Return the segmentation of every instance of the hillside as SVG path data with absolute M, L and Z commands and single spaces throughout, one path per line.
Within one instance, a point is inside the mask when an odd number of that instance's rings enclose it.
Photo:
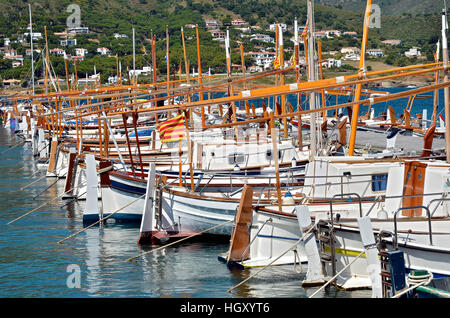
M 393 15 L 401 15 L 405 13 L 414 14 L 433 14 L 441 12 L 441 11 L 444 6 L 444 1 L 416 0 L 375 0 L 371 3 L 379 5 L 382 12 L 382 14 Z M 367 0 L 318 0 L 319 3 L 345 9 L 359 12 L 363 11 L 366 5 Z

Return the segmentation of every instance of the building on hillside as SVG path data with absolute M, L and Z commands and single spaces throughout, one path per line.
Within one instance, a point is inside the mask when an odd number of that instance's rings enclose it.
M 64 56 L 65 54 L 65 50 L 64 50 L 60 48 L 53 48 L 55 49 L 50 49 L 49 52 L 51 55 L 61 56 Z
M 360 55 L 358 54 L 347 54 L 342 58 L 345 60 L 359 61 L 360 59 Z
M 150 75 L 152 71 L 152 68 L 149 66 L 144 66 L 142 70 L 130 70 L 129 73 L 130 77 L 132 77 L 134 75 L 138 76 L 143 75 L 143 76 Z
M 84 60 L 84 56 L 78 56 L 66 55 L 67 59 L 73 61 L 82 62 Z
M 225 39 L 226 33 L 222 31 L 216 30 L 212 30 L 208 31 L 210 32 L 213 38 L 213 40 L 218 41 L 224 41 Z
M 14 59 L 17 55 L 17 51 L 14 49 L 8 49 L 4 51 L 4 57 L 2 58 L 7 59 Z
M 258 72 L 262 72 L 263 70 L 264 69 L 260 66 L 253 65 L 247 68 L 247 72 L 252 73 Z
M 2 84 L 4 88 L 8 87 L 12 87 L 20 85 L 20 80 L 12 79 L 6 79 L 8 80 L 3 80 Z
M 343 47 L 340 52 L 343 54 L 360 54 L 360 49 L 356 47 Z
M 413 57 L 417 57 L 421 56 L 421 52 L 419 47 L 413 47 L 408 50 L 409 51 L 404 52 L 404 55 L 409 58 Z
M 368 55 L 376 57 L 383 57 L 384 55 L 384 49 L 370 49 L 367 51 Z
M 265 68 L 263 69 L 269 68 L 276 57 L 276 53 L 274 52 L 247 52 L 243 54 L 252 58 L 255 60 L 255 65 L 258 66 Z
M 325 67 L 330 68 L 339 68 L 343 65 L 342 60 L 332 59 L 334 58 L 330 58 L 326 60 L 326 63 Z
M 33 41 L 37 41 L 43 38 L 42 33 L 40 32 L 34 32 L 33 31 L 32 36 Z M 29 32 L 25 33 L 22 35 L 27 39 L 29 38 L 30 34 Z
M 68 33 L 75 34 L 88 34 L 89 32 L 89 28 L 87 27 L 76 27 L 74 28 L 70 28 L 68 29 Z
M 72 46 L 76 46 L 77 44 L 77 39 L 66 39 L 64 40 L 60 40 L 60 45 L 63 46 L 71 47 Z
M 16 68 L 22 66 L 23 66 L 23 59 L 21 60 L 16 60 L 12 61 L 12 68 Z
M 353 31 L 346 31 L 342 34 L 345 35 L 347 35 L 352 37 L 356 37 L 357 36 L 357 32 Z
M 384 44 L 393 46 L 400 45 L 402 43 L 401 40 L 391 39 L 389 40 L 385 40 L 381 42 Z
M 340 37 L 342 34 L 342 32 L 338 30 L 325 30 L 322 32 L 325 32 L 327 38 Z
M 278 23 L 278 26 L 282 28 L 283 31 L 286 31 L 287 29 L 287 25 L 283 23 Z M 273 24 L 272 23 L 269 27 L 270 32 L 271 31 L 275 31 L 277 23 Z
M 31 49 L 26 49 L 25 53 L 27 57 L 28 56 L 31 56 Z M 33 52 L 39 54 L 41 53 L 41 50 L 37 49 L 34 49 Z
M 235 19 L 231 21 L 231 25 L 236 27 L 236 26 L 240 27 L 238 26 L 247 26 L 248 24 L 248 22 L 242 19 L 238 19 L 240 18 L 236 19 Z
M 88 50 L 84 48 L 75 48 L 75 52 L 76 56 L 83 57 L 84 57 L 88 54 Z
M 322 38 L 327 37 L 327 35 L 326 31 L 316 31 L 315 33 L 314 31 L 314 36 L 317 38 Z
M 110 55 L 110 49 L 103 47 L 99 48 L 97 48 L 96 52 L 103 56 L 108 55 Z
M 219 22 L 217 20 L 213 19 L 207 19 L 206 21 L 205 19 L 205 24 L 207 29 L 209 30 L 213 30 L 217 29 L 221 26 Z
M 114 33 L 113 35 L 115 39 L 126 38 L 128 38 L 128 35 L 124 34 Z
M 66 38 L 67 38 L 68 34 L 67 32 L 55 32 L 54 35 L 59 37 Z
M 250 41 L 261 41 L 267 43 L 275 43 L 274 37 L 273 39 L 270 35 L 262 34 L 254 34 L 250 36 Z
M 195 29 L 196 27 L 196 25 L 194 24 L 187 24 L 183 27 L 188 28 Z

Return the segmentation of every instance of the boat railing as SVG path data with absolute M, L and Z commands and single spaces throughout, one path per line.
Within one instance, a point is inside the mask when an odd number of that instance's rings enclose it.
M 308 187 L 332 186 L 336 185 L 341 187 L 341 193 L 336 195 L 343 197 L 349 194 L 350 193 L 344 193 L 343 187 L 344 185 L 353 184 L 370 184 L 375 181 L 371 180 L 366 180 L 350 181 L 344 182 L 344 178 L 341 178 L 341 181 L 336 183 L 330 182 L 325 183 L 321 184 L 316 184 L 300 185 L 292 186 L 288 185 L 284 186 L 280 186 L 281 189 L 286 189 L 291 190 L 296 189 L 300 189 Z M 269 185 L 261 188 L 259 196 L 258 203 L 258 205 L 260 201 L 264 191 L 269 190 L 268 195 L 269 197 L 270 195 L 270 190 L 276 187 L 276 185 L 271 185 L 271 178 L 269 178 Z M 319 199 L 330 200 L 330 198 L 328 197 L 314 197 L 312 198 Z M 338 178 L 342 176 L 340 176 L 335 176 L 335 178 Z M 383 197 L 383 195 L 380 196 Z
M 400 211 L 405 210 L 420 209 L 425 209 L 427 214 L 428 223 L 429 229 L 429 237 L 430 245 L 433 245 L 432 235 L 431 216 L 429 208 L 424 206 L 413 206 L 409 207 L 402 207 L 398 208 L 396 212 L 394 212 L 394 249 L 398 251 L 398 238 L 397 219 L 397 215 Z
M 342 194 L 335 194 L 330 200 L 330 213 L 331 225 L 333 226 L 334 219 L 333 216 L 333 200 L 334 202 L 335 198 L 340 197 L 344 198 L 346 197 L 350 197 L 354 196 L 358 198 L 359 208 L 360 213 L 360 217 L 362 217 L 362 200 L 360 195 L 356 193 L 346 193 Z
M 427 206 L 430 209 L 431 204 L 435 202 L 450 201 L 450 198 L 446 197 L 447 194 L 445 193 L 442 194 L 444 195 L 440 198 L 437 198 L 430 201 Z M 437 204 L 433 211 L 432 213 L 431 211 L 431 216 L 433 216 L 437 209 L 439 205 L 440 204 Z
M 230 153 L 226 155 L 220 156 L 215 156 L 210 158 L 208 163 L 207 166 L 209 170 L 210 168 L 212 160 L 228 159 L 230 155 L 240 155 L 244 156 L 244 160 L 245 164 L 242 168 L 247 168 L 248 166 L 250 155 L 255 155 L 266 154 L 267 156 L 267 150 L 262 152 L 240 153 Z M 281 153 L 281 157 L 285 156 L 284 155 L 284 151 L 290 150 L 293 148 L 287 148 L 285 149 L 281 149 L 277 150 Z M 272 162 L 272 159 L 268 159 L 269 166 Z M 239 163 L 234 160 L 234 164 L 240 165 L 239 164 Z
M 443 193 L 439 192 L 436 192 L 432 193 L 424 193 L 420 194 L 404 195 L 387 196 L 385 195 L 379 196 L 366 213 L 365 216 L 369 216 L 372 211 L 374 207 L 377 203 L 381 202 L 381 199 L 387 200 L 388 199 L 410 198 L 413 197 L 423 197 L 430 196 L 443 195 Z M 428 205 L 427 207 L 430 208 L 431 204 L 437 201 L 450 201 L 450 198 L 447 198 L 443 196 L 443 197 L 431 200 Z M 431 215 L 432 217 L 436 210 L 438 206 L 437 205 L 432 214 Z

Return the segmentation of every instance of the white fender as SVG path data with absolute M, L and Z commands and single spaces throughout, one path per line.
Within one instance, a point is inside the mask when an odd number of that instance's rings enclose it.
M 94 155 L 90 154 L 85 155 L 86 171 L 86 179 L 87 183 L 86 188 L 86 201 L 85 208 L 83 214 L 83 221 L 97 221 L 101 217 L 99 208 L 98 203 L 98 178 L 96 168 L 96 163 Z
M 325 283 L 324 277 L 323 275 L 321 262 L 317 245 L 314 233 L 310 232 L 306 238 L 299 244 L 303 244 L 306 254 L 308 261 L 308 265 L 306 277 L 302 282 L 302 286 L 320 285 Z M 303 237 L 312 224 L 311 219 L 309 208 L 309 206 L 299 205 L 295 207 L 296 211 L 301 234 Z
M 378 252 L 370 219 L 371 218 L 367 216 L 365 216 L 357 219 L 360 231 L 361 238 L 365 251 L 366 258 L 367 264 L 367 271 L 370 277 L 372 284 L 372 298 L 382 298 L 381 266 L 378 256 Z

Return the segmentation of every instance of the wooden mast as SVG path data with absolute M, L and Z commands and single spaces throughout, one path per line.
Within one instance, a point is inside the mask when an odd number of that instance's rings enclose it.
M 202 82 L 203 84 L 202 73 L 201 61 L 200 46 L 200 42 L 198 29 L 198 25 L 196 25 L 196 39 L 197 49 L 198 69 L 198 81 L 200 85 L 200 89 L 204 88 L 203 87 Z M 201 112 L 202 128 L 206 128 L 205 119 L 205 111 L 204 107 L 201 107 Z M 201 102 L 204 98 L 203 97 L 203 91 L 202 91 L 200 92 L 199 93 L 199 99 Z
M 446 145 L 446 152 L 447 162 L 450 162 L 450 117 L 449 94 L 449 90 L 447 86 L 444 89 L 444 98 L 445 120 L 445 127 L 446 133 L 445 131 Z M 442 44 L 443 56 L 444 78 L 444 82 L 448 82 L 448 47 L 446 31 L 447 27 L 447 22 L 446 9 L 444 9 L 442 13 Z
M 299 69 L 300 71 L 299 62 L 299 45 L 298 26 L 298 22 L 297 18 L 295 18 L 294 25 L 294 51 L 295 57 L 296 77 L 296 81 L 298 84 L 299 80 Z M 298 115 L 297 121 L 298 135 L 298 139 L 299 149 L 302 149 L 302 130 L 301 119 L 301 115 Z M 297 93 L 297 111 L 301 110 L 300 94 L 301 93 Z
M 308 81 L 315 81 L 316 79 L 315 65 L 314 46 L 314 28 L 315 30 L 314 21 L 314 5 L 313 0 L 308 0 L 307 6 L 308 20 L 308 31 L 307 35 L 308 49 Z M 317 115 L 315 112 L 310 114 L 310 157 L 313 158 L 316 156 L 317 148 L 317 142 L 316 121 Z M 309 100 L 310 109 L 312 110 L 316 108 L 316 93 L 311 90 Z
M 170 84 L 170 66 L 169 47 L 169 34 L 168 27 L 166 24 L 166 54 L 167 72 L 167 96 L 168 104 L 170 104 L 169 96 Z
M 280 65 L 280 69 L 284 69 L 284 48 L 283 35 L 283 31 L 281 26 L 280 25 L 278 29 L 279 31 L 279 47 Z M 286 96 L 281 96 L 281 106 L 282 114 L 286 114 Z M 287 139 L 288 137 L 287 120 L 286 116 L 284 119 L 283 117 L 283 122 L 284 138 Z M 285 85 L 285 75 L 283 71 L 280 76 L 280 83 L 281 85 Z
M 432 121 L 433 119 L 433 124 L 436 124 L 437 117 L 438 97 L 438 93 L 439 93 L 436 89 L 434 92 L 434 97 L 433 114 Z M 436 45 L 435 62 L 436 64 L 439 60 L 440 42 L 438 41 Z M 438 84 L 439 82 L 439 73 L 437 70 L 435 73 L 435 84 Z
M 322 55 L 322 47 L 321 42 L 322 41 L 318 40 L 318 55 L 319 63 L 320 75 L 320 79 L 323 80 L 323 74 Z M 322 108 L 325 108 L 325 90 L 323 90 L 321 91 L 322 103 Z M 325 122 L 326 119 L 326 111 L 323 111 L 322 113 L 322 117 Z
M 359 71 L 360 79 L 362 79 L 365 75 L 365 61 L 366 49 L 368 34 L 372 1 L 368 0 L 367 2 L 364 21 L 364 26 L 360 57 Z M 356 136 L 359 113 L 359 104 L 356 104 L 353 108 L 352 114 L 351 125 L 351 130 L 349 146 L 349 151 L 348 155 L 353 157 L 354 151 Z M 359 101 L 361 96 L 362 84 L 358 84 L 356 88 L 355 97 L 355 101 Z

